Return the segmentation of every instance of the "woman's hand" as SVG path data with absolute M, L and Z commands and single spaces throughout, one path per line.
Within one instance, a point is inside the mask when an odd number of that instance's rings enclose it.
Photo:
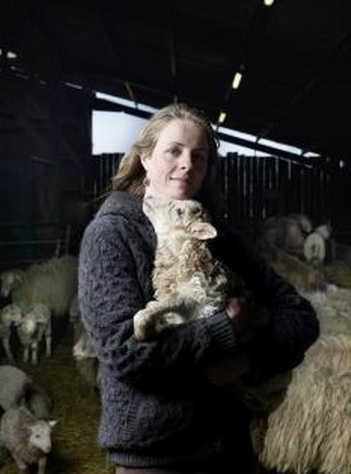
M 249 357 L 244 353 L 228 356 L 214 363 L 207 365 L 204 370 L 204 374 L 206 379 L 210 382 L 218 386 L 223 386 L 232 384 L 250 368 L 250 362 Z

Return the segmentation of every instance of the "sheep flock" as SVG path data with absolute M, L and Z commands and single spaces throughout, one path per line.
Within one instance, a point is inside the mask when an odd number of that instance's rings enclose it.
M 278 403 L 267 413 L 254 413 L 251 428 L 253 444 L 260 464 L 265 468 L 279 472 L 306 474 L 313 471 L 325 474 L 345 474 L 351 472 L 351 344 L 351 289 L 330 283 L 324 278 L 323 267 L 330 230 L 326 224 L 315 228 L 304 215 L 289 215 L 288 224 L 289 232 L 274 229 L 274 218 L 268 223 L 266 229 L 270 238 L 281 239 L 273 242 L 274 252 L 268 255 L 271 263 L 289 279 L 289 268 L 302 277 L 292 282 L 315 308 L 320 321 L 321 336 L 307 352 L 304 360 L 286 379 L 286 374 L 274 381 L 282 388 Z M 11 454 L 12 433 L 16 442 L 20 439 L 12 427 L 13 420 L 20 420 L 26 425 L 37 426 L 50 447 L 42 445 L 44 451 L 51 448 L 51 430 L 55 423 L 51 418 L 52 406 L 61 398 L 59 376 L 53 377 L 56 389 L 49 396 L 25 370 L 40 374 L 41 366 L 55 367 L 55 332 L 53 328 L 58 321 L 67 319 L 72 328 L 73 342 L 65 363 L 70 378 L 75 369 L 88 366 L 89 375 L 85 380 L 97 390 L 97 363 L 95 353 L 81 323 L 77 296 L 77 258 L 66 256 L 33 265 L 24 270 L 11 269 L 1 274 L 1 295 L 12 302 L 0 308 L 0 336 L 7 365 L 0 365 L 0 404 L 4 413 L 0 426 L 0 443 Z M 209 288 L 202 294 L 204 282 L 193 271 L 185 286 L 196 288 L 186 303 L 200 295 L 201 304 L 195 309 L 191 302 L 189 313 L 181 317 L 177 311 L 178 305 L 168 307 L 162 295 L 171 279 L 175 279 L 171 269 L 167 279 L 161 274 L 161 266 L 155 265 L 154 281 L 156 300 L 134 317 L 135 336 L 143 341 L 155 337 L 169 324 L 181 324 L 193 317 L 207 317 L 207 312 L 214 312 L 210 305 Z M 177 219 L 177 233 L 185 222 L 189 229 L 194 218 L 207 222 L 201 231 L 194 225 L 198 238 L 198 245 L 211 262 L 206 245 L 207 240 L 215 237 L 216 231 L 208 222 L 205 214 L 195 201 L 190 212 L 184 200 L 181 211 L 173 204 L 173 217 Z M 175 255 L 182 256 L 189 254 L 178 247 L 184 237 L 174 232 L 160 232 L 165 225 L 165 220 L 156 232 L 163 246 L 156 257 L 171 262 Z M 219 264 L 215 262 L 215 269 L 218 274 L 214 305 L 218 308 L 224 306 L 223 293 L 229 284 Z M 63 408 L 64 424 L 60 420 L 57 430 L 69 433 L 69 421 Z M 171 254 L 167 248 L 167 235 L 179 237 Z M 108 466 L 89 469 L 88 463 L 83 472 L 108 473 Z M 152 206 L 143 208 L 153 224 L 157 226 Z M 43 460 L 35 459 L 41 473 L 45 471 L 47 452 Z M 21 359 L 11 343 L 15 335 L 20 347 Z M 268 393 L 265 387 L 257 386 L 257 394 Z M 94 414 L 97 423 L 99 409 L 94 404 Z M 92 439 L 95 444 L 96 427 L 92 426 Z M 66 365 L 68 360 L 72 360 L 72 368 Z M 278 256 L 278 266 L 272 257 Z M 91 404 L 97 403 L 97 399 L 91 398 Z

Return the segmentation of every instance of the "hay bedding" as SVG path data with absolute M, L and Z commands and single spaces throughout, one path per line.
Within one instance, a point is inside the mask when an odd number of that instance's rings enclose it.
M 105 453 L 97 445 L 97 428 L 100 410 L 98 396 L 76 369 L 71 353 L 72 343 L 72 334 L 66 334 L 53 348 L 53 354 L 52 358 L 47 358 L 41 353 L 38 365 L 34 366 L 19 362 L 18 366 L 32 376 L 49 394 L 53 400 L 52 418 L 60 420 L 52 433 L 52 442 L 53 446 L 46 471 L 47 474 L 109 474 L 113 473 L 113 468 L 107 464 Z M 19 474 L 17 466 L 9 455 L 2 452 L 0 459 L 0 474 Z M 2 359 L 0 363 L 6 363 Z

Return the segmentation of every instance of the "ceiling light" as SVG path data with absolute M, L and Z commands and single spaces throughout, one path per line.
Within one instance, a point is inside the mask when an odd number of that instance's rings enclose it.
M 239 71 L 235 73 L 232 83 L 232 88 L 234 89 L 238 89 L 240 85 L 242 78 L 243 75 L 242 72 Z
M 10 51 L 7 51 L 6 54 L 7 59 L 16 59 L 18 55 L 14 52 Z M 5 55 L 5 49 L 4 51 L 1 47 L 0 49 L 0 56 Z
M 225 121 L 226 117 L 226 113 L 224 112 L 220 112 L 218 120 L 218 123 L 223 123 Z
M 268 7 L 272 6 L 275 0 L 263 0 L 264 5 Z

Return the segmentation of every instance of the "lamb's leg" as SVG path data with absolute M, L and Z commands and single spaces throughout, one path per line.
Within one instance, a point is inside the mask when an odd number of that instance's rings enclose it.
M 24 346 L 23 353 L 23 359 L 25 363 L 28 363 L 29 361 L 29 352 L 30 348 L 28 344 Z
M 40 458 L 39 457 L 38 468 L 37 474 L 45 474 L 46 465 L 47 461 L 47 457 L 45 456 L 44 456 Z
M 29 474 L 30 470 L 29 471 L 29 467 L 21 458 L 21 457 L 13 453 L 11 453 L 14 460 L 17 466 L 21 473 L 22 474 Z
M 2 343 L 4 348 L 5 353 L 10 364 L 14 365 L 15 364 L 15 360 L 10 346 L 10 334 L 7 335 L 3 337 Z
M 134 316 L 134 334 L 137 340 L 147 340 L 157 336 L 165 327 L 174 324 L 180 324 L 185 321 L 181 314 L 183 308 L 181 302 L 178 302 L 174 304 L 167 304 L 157 301 L 150 301 L 145 308 L 137 312 Z
M 38 363 L 38 348 L 39 344 L 38 341 L 36 341 L 31 344 L 31 362 L 34 366 L 35 365 Z
M 48 325 L 45 330 L 45 338 L 46 352 L 46 356 L 49 357 L 51 356 L 52 352 L 52 339 L 51 320 L 48 324 Z

